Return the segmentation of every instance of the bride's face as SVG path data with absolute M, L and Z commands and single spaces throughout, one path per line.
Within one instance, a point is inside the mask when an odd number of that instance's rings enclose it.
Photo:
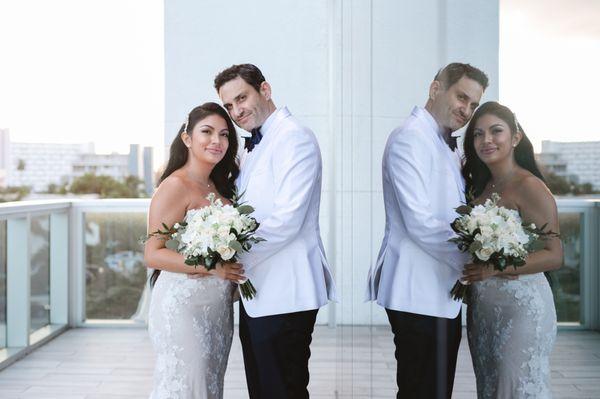
M 182 133 L 182 139 L 188 148 L 192 156 L 202 161 L 215 165 L 223 158 L 229 146 L 229 130 L 226 122 L 220 115 L 212 114 L 197 122 L 190 133 L 191 134 Z
M 492 114 L 487 114 L 480 117 L 477 121 L 473 131 L 474 147 L 479 158 L 486 164 L 491 164 L 512 157 L 514 150 L 520 139 L 519 135 L 512 132 L 506 122 L 500 118 Z

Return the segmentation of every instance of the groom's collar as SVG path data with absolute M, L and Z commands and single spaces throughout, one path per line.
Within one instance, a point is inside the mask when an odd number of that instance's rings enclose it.
M 265 121 L 262 125 L 260 129 L 261 135 L 262 133 L 263 138 L 267 136 L 271 130 L 277 126 L 279 121 L 291 115 L 287 107 L 283 106 L 284 107 L 277 108 Z
M 261 134 L 265 136 L 265 134 L 273 124 L 273 123 L 276 118 L 276 116 L 280 110 L 280 108 L 278 108 L 270 114 L 262 125 L 260 129 Z
M 432 131 L 437 133 L 438 137 L 446 144 L 448 137 L 452 135 L 452 132 L 447 132 L 446 129 L 442 128 L 438 123 L 430 112 L 423 107 L 415 106 L 413 110 L 414 114 L 423 118 L 431 128 Z

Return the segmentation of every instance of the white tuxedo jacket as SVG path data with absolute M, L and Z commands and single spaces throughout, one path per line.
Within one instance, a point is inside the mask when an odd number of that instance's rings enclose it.
M 369 272 L 367 290 L 367 300 L 377 300 L 378 304 L 388 309 L 445 318 L 455 318 L 460 311 L 461 303 L 451 298 L 450 291 L 461 274 L 468 257 L 447 239 L 456 236 L 449 224 L 458 216 L 454 209 L 464 203 L 464 184 L 460 171 L 459 157 L 451 151 L 438 132 L 438 126 L 432 116 L 423 108 L 415 107 L 403 125 L 392 132 L 388 139 L 383 158 L 383 188 L 386 217 L 385 235 L 377 260 Z
M 244 308 L 250 316 L 257 317 L 317 309 L 327 303 L 328 299 L 334 300 L 335 292 L 334 284 L 325 255 L 319 228 L 319 211 L 321 188 L 321 159 L 319 146 L 313 132 L 299 123 L 286 108 L 280 108 L 270 117 L 261 142 L 249 153 L 242 154 L 241 171 L 237 182 L 239 193 L 245 192 L 242 200 L 255 208 L 254 216 L 260 224 L 256 235 L 267 240 L 253 246 L 249 253 L 243 253 L 239 259 L 257 291 L 256 296 L 250 300 L 244 300 Z

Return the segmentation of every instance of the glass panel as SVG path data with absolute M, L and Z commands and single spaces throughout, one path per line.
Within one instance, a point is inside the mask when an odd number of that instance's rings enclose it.
M 7 225 L 5 219 L 0 222 L 0 348 L 6 347 L 6 313 L 7 291 L 7 278 L 6 280 L 7 272 L 7 248 L 6 231 Z
M 580 281 L 581 259 L 582 215 L 581 213 L 559 213 L 559 219 L 561 234 L 564 250 L 564 265 L 559 269 L 550 273 L 555 302 L 557 313 L 558 322 L 584 322 L 581 319 L 581 304 L 580 300 L 581 290 Z
M 140 237 L 146 233 L 146 213 L 85 213 L 86 286 L 86 319 L 129 319 L 136 315 L 147 278 L 146 269 L 143 262 L 143 248 L 138 241 Z M 145 308 L 140 304 L 139 309 Z
M 30 331 L 32 332 L 50 323 L 50 281 L 49 277 L 50 273 L 50 218 L 48 214 L 41 216 L 32 216 L 31 221 L 31 274 L 30 278 L 31 284 L 30 298 L 31 316 L 31 320 Z

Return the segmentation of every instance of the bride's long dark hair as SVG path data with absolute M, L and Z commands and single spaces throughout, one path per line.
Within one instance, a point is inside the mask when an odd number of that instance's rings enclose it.
M 465 161 L 462 170 L 462 174 L 465 180 L 466 186 L 466 193 L 472 193 L 474 199 L 480 195 L 491 178 L 491 172 L 487 166 L 478 156 L 475 150 L 474 143 L 474 130 L 478 120 L 483 116 L 488 114 L 492 114 L 503 120 L 508 126 L 512 134 L 516 134 L 517 131 L 521 132 L 522 138 L 514 150 L 514 157 L 517 164 L 545 182 L 545 180 L 535 160 L 533 146 L 521 126 L 516 119 L 514 114 L 509 108 L 494 101 L 490 101 L 483 104 L 477 109 L 467 127 L 463 144 Z
M 191 134 L 195 125 L 202 120 L 211 115 L 217 115 L 222 117 L 226 122 L 229 133 L 228 137 L 229 141 L 229 145 L 224 156 L 220 162 L 216 164 L 211 173 L 210 178 L 213 182 L 218 193 L 229 200 L 233 197 L 235 190 L 235 181 L 239 174 L 239 169 L 236 159 L 238 148 L 238 143 L 236 129 L 231 119 L 225 110 L 219 105 L 213 102 L 207 102 L 193 109 L 189 114 L 186 122 L 182 124 L 170 147 L 169 159 L 164 171 L 160 177 L 157 185 L 159 185 L 169 176 L 174 172 L 184 166 L 188 160 L 189 154 L 189 150 L 184 143 L 181 137 L 182 133 Z M 150 285 L 153 286 L 160 274 L 160 270 L 155 269 L 150 278 Z

